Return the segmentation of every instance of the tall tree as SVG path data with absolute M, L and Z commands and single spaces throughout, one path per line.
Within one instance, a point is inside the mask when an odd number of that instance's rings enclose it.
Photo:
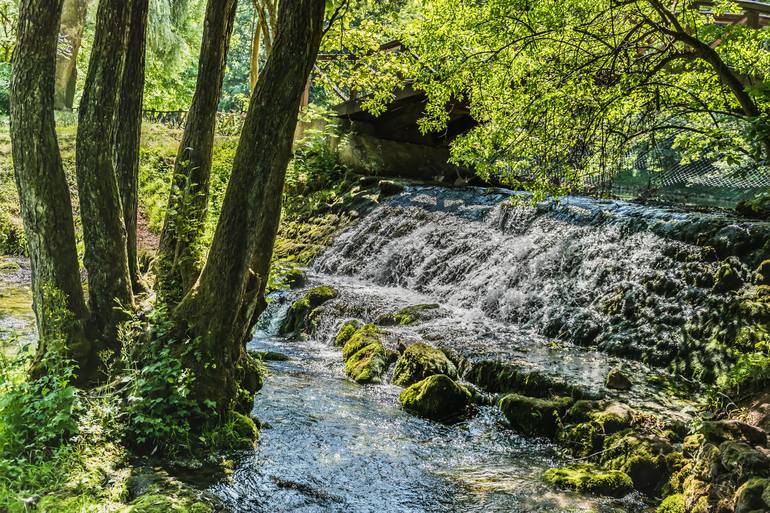
M 301 97 L 319 48 L 323 23 L 325 0 L 298 0 L 281 3 L 275 43 L 261 78 L 253 92 L 217 227 L 206 263 L 197 282 L 175 310 L 174 316 L 180 327 L 186 328 L 186 335 L 197 342 L 195 356 L 188 359 L 188 365 L 194 368 L 196 395 L 201 401 L 215 401 L 219 411 L 225 411 L 234 397 L 237 389 L 235 368 L 244 355 L 244 343 L 251 318 L 260 305 L 267 278 L 267 272 L 276 226 L 285 174 L 290 155 Z
M 89 295 L 93 323 L 107 347 L 118 349 L 117 332 L 118 324 L 125 319 L 124 309 L 134 305 L 128 262 L 125 227 L 115 167 L 114 137 L 117 96 L 131 18 L 131 1 L 112 2 L 104 1 L 98 4 L 96 30 L 87 77 L 80 108 L 76 148 L 77 178 L 85 246 L 84 262 L 88 273 Z
M 216 122 L 216 116 L 226 64 L 227 53 L 234 22 L 237 4 L 237 0 L 209 0 L 206 10 L 196 89 L 188 115 L 183 137 L 177 154 L 169 203 L 160 242 L 159 274 L 161 293 L 170 301 L 178 301 L 197 279 L 201 255 L 200 240 L 204 230 L 208 206 L 212 153 Z
M 86 22 L 88 0 L 64 0 L 61 17 L 59 45 L 61 46 L 57 55 L 56 70 L 54 108 L 59 110 L 72 109 L 77 78 L 77 59 Z
M 253 91 L 256 86 L 260 73 L 260 58 L 262 54 L 262 48 L 264 45 L 264 60 L 268 59 L 272 51 L 273 40 L 276 34 L 277 26 L 278 0 L 253 0 L 253 3 L 257 18 L 255 25 L 254 34 L 252 44 L 250 62 L 250 90 Z
M 126 230 L 126 241 L 129 274 L 134 294 L 144 289 L 139 276 L 137 250 L 138 181 L 139 153 L 145 73 L 146 36 L 149 0 L 132 0 L 132 8 L 125 60 L 123 67 L 116 123 L 115 140 L 116 166 L 123 210 L 123 219 Z
M 11 136 L 15 176 L 32 268 L 33 298 L 39 336 L 36 370 L 41 370 L 51 343 L 63 341 L 67 352 L 79 364 L 82 376 L 88 374 L 93 365 L 92 349 L 85 336 L 84 324 L 87 314 L 81 283 L 76 248 L 70 195 L 59 152 L 53 112 L 54 95 L 53 82 L 61 1 L 41 0 L 23 0 L 20 5 L 20 19 L 17 44 L 13 59 L 14 72 L 11 83 Z

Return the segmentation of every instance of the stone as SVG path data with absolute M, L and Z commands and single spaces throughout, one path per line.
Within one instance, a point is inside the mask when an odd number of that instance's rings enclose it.
M 744 479 L 755 476 L 765 477 L 770 475 L 770 458 L 766 455 L 758 451 L 745 443 L 741 442 L 726 441 L 719 446 L 720 460 L 723 467 L 738 476 L 738 478 Z
M 685 498 L 683 494 L 679 493 L 668 496 L 664 499 L 656 510 L 656 513 L 687 513 Z
M 767 435 L 765 431 L 760 428 L 751 425 L 737 420 L 720 420 L 718 421 L 703 421 L 701 425 L 700 432 L 704 435 L 704 439 L 711 443 L 718 444 L 728 440 L 735 441 L 743 441 L 755 446 L 765 446 L 767 443 Z
M 397 183 L 393 181 L 387 180 L 381 180 L 378 184 L 378 189 L 379 187 L 381 197 L 386 197 L 395 195 L 399 194 L 404 191 L 404 186 Z
M 542 436 L 553 438 L 556 434 L 560 424 L 560 418 L 572 404 L 572 399 L 563 397 L 558 397 L 551 399 L 534 398 L 517 394 L 509 394 L 500 399 L 499 407 L 508 421 L 515 430 L 523 434 L 533 436 Z
M 471 393 L 463 386 L 457 383 L 448 376 L 442 374 L 438 374 L 429 377 L 410 386 L 401 392 L 399 399 L 404 409 L 419 416 L 442 422 L 450 422 L 459 418 L 465 413 L 471 402 Z
M 615 368 L 610 370 L 607 376 L 605 385 L 609 388 L 619 390 L 628 390 L 632 388 L 632 383 L 628 377 L 618 368 Z
M 439 309 L 439 304 L 419 304 L 405 307 L 396 312 L 380 316 L 377 320 L 377 324 L 384 326 L 409 325 L 416 323 L 424 319 Z
M 436 374 L 444 374 L 453 379 L 457 379 L 457 370 L 455 366 L 442 351 L 423 343 L 416 343 L 407 347 L 396 363 L 391 383 L 402 386 L 408 386 Z
M 343 347 L 348 341 L 357 331 L 362 325 L 361 321 L 355 320 L 350 320 L 343 323 L 334 339 L 334 345 L 337 347 Z
M 760 263 L 754 274 L 754 280 L 755 284 L 760 285 L 770 285 L 770 258 Z
M 351 356 L 363 348 L 374 343 L 381 343 L 384 336 L 384 332 L 380 331 L 377 327 L 371 324 L 367 324 L 362 326 L 353 332 L 344 343 L 342 353 L 343 361 L 347 361 Z
M 756 510 L 765 510 L 767 507 L 763 499 L 763 493 L 768 483 L 768 479 L 752 478 L 739 487 L 735 494 L 734 499 L 735 508 L 733 513 L 749 513 Z
M 291 360 L 289 356 L 283 353 L 271 351 L 261 351 L 253 353 L 255 356 L 263 361 L 286 361 Z
M 280 329 L 281 335 L 286 335 L 303 331 L 308 328 L 307 324 L 308 318 L 312 311 L 324 303 L 337 297 L 339 292 L 328 286 L 320 286 L 311 289 L 304 294 L 301 298 L 293 302 Z
M 554 486 L 573 489 L 579 492 L 583 492 L 614 497 L 622 497 L 633 491 L 633 484 L 630 477 L 621 471 L 613 470 L 606 471 L 597 469 L 594 465 L 574 465 L 565 467 L 548 469 L 544 474 L 544 480 Z
M 728 259 L 721 263 L 714 275 L 714 284 L 712 288 L 713 291 L 723 293 L 735 291 L 741 288 L 743 284 L 743 280 L 735 263 L 732 260 L 734 259 Z
M 480 360 L 471 364 L 464 378 L 468 381 L 491 393 L 505 393 L 512 392 L 537 397 L 547 397 L 553 395 L 559 395 L 584 398 L 587 393 L 562 379 L 547 375 L 524 361 Z
M 381 383 L 385 372 L 391 360 L 390 354 L 381 343 L 377 342 L 368 345 L 362 348 L 350 355 L 345 360 L 345 365 L 346 375 L 354 381 L 361 384 L 374 383 Z

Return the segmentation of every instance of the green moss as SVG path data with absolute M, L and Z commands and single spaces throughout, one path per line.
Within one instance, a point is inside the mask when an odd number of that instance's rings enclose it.
M 560 444 L 570 451 L 571 454 L 576 457 L 586 457 L 594 454 L 600 451 L 602 447 L 603 437 L 601 426 L 594 422 L 584 422 L 567 426 L 558 433 L 557 440 Z
M 383 375 L 387 367 L 391 357 L 380 342 L 374 342 L 360 349 L 346 359 L 345 364 L 346 375 L 355 382 L 363 384 L 370 383 L 381 383 Z
M 724 468 L 740 477 L 746 478 L 756 476 L 767 477 L 770 473 L 770 458 L 747 444 L 742 442 L 734 442 L 728 441 L 721 444 L 719 448 L 720 462 Z
M 758 285 L 762 285 L 766 286 L 770 285 L 770 258 L 760 263 L 755 272 L 754 277 L 754 282 Z
M 511 362 L 499 360 L 483 360 L 473 363 L 464 379 L 491 393 L 502 393 L 513 392 L 532 396 L 545 397 L 552 395 L 560 395 L 576 397 L 581 397 L 581 391 L 559 378 L 552 377 L 532 368 L 524 362 Z
M 337 297 L 338 295 L 337 291 L 331 287 L 327 286 L 319 286 L 313 288 L 308 291 L 299 299 L 293 302 L 281 327 L 280 332 L 285 335 L 287 334 L 296 333 L 306 330 L 308 326 L 308 318 L 312 311 L 324 303 Z
M 381 342 L 384 333 L 372 324 L 367 324 L 357 329 L 349 339 L 344 344 L 342 353 L 343 361 L 347 361 L 350 357 L 368 345 Z
M 729 262 L 722 262 L 718 268 L 714 275 L 714 283 L 713 290 L 717 292 L 728 292 L 737 290 L 742 286 L 743 282 L 739 274 L 738 273 Z
M 254 448 L 259 438 L 259 432 L 254 421 L 249 417 L 237 412 L 230 412 L 227 421 L 220 426 L 203 434 L 204 445 L 209 449 L 222 450 L 236 450 Z
M 499 402 L 499 406 L 508 421 L 515 430 L 527 435 L 536 436 L 554 437 L 560 425 L 560 418 L 573 402 L 570 398 L 558 397 L 551 399 L 544 399 L 529 397 L 517 394 L 510 394 L 503 397 Z
M 668 496 L 664 499 L 656 510 L 656 513 L 686 513 L 686 509 L 685 498 L 683 494 L 676 494 Z
M 438 304 L 419 304 L 405 307 L 398 311 L 393 313 L 381 316 L 377 321 L 377 323 L 384 326 L 401 325 L 408 325 L 413 324 L 422 320 L 426 317 L 426 313 L 440 308 Z
M 429 377 L 410 386 L 401 392 L 399 399 L 404 409 L 419 416 L 434 420 L 445 422 L 454 420 L 461 416 L 470 404 L 471 394 L 465 387 L 457 383 L 446 375 L 438 374 Z
M 341 327 L 334 339 L 334 345 L 337 347 L 342 347 L 345 345 L 361 326 L 361 322 L 356 320 L 345 321 Z
M 632 491 L 633 485 L 630 477 L 623 472 L 614 470 L 602 471 L 591 465 L 575 465 L 571 466 L 551 469 L 546 471 L 543 477 L 546 482 L 554 486 L 573 489 L 577 491 L 617 497 L 622 497 Z
M 409 346 L 399 358 L 396 364 L 393 375 L 392 383 L 402 386 L 408 386 L 434 374 L 444 374 L 453 379 L 457 379 L 457 371 L 455 366 L 447 357 L 443 352 L 424 343 L 416 343 Z
M 161 494 L 146 494 L 138 498 L 130 505 L 119 512 L 122 513 L 210 513 L 214 511 L 213 507 L 205 503 L 189 498 L 182 498 L 169 496 Z
M 739 487 L 734 496 L 735 511 L 740 513 L 754 511 L 767 511 L 768 506 L 763 499 L 763 493 L 768 484 L 768 479 L 752 478 Z

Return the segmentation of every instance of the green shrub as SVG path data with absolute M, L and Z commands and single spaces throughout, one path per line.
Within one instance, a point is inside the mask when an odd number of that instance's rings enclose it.
M 10 108 L 9 94 L 10 85 L 11 67 L 9 63 L 0 63 L 0 114 L 9 114 Z

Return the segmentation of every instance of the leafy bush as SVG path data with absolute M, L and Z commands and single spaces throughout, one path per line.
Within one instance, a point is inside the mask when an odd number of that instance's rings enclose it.
M 128 382 L 126 414 L 126 434 L 128 439 L 140 447 L 172 454 L 183 448 L 190 448 L 191 421 L 205 418 L 207 414 L 190 394 L 196 376 L 181 363 L 185 355 L 176 355 L 170 350 L 175 344 L 171 343 L 173 325 L 163 304 L 158 304 L 149 316 L 149 343 L 141 333 L 145 328 L 144 322 L 138 319 L 128 323 L 122 336 L 124 340 L 123 361 L 126 370 L 124 380 Z M 188 350 L 192 351 L 195 344 L 191 342 Z

